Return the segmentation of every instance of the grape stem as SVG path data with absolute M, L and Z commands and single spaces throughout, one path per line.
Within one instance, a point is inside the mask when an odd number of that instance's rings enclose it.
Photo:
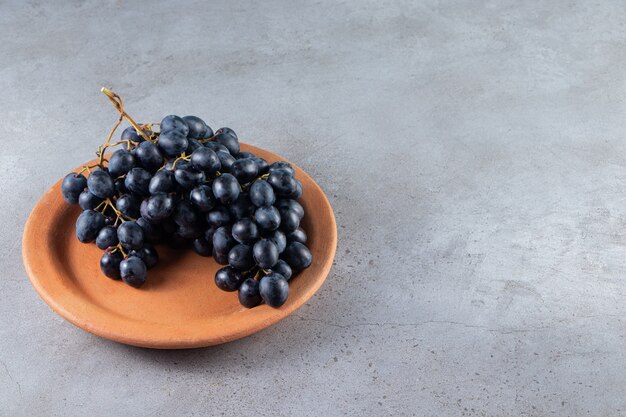
M 79 175 L 86 171 L 89 171 L 87 172 L 91 173 L 91 168 L 94 168 L 99 166 L 99 164 L 93 164 L 95 165 L 86 166 L 88 165 L 83 166 L 81 170 L 76 174 Z
M 117 209 L 116 208 L 110 198 L 107 198 L 107 199 L 100 203 L 96 209 L 97 210 L 104 204 L 102 208 L 102 212 L 103 212 L 109 207 L 112 209 L 116 216 L 116 219 L 113 225 L 116 226 L 119 220 L 122 223 L 128 220 L 136 220 L 122 213 Z
M 188 161 L 190 161 L 191 157 L 192 156 L 187 156 L 185 152 L 183 152 L 180 156 L 175 159 L 172 165 L 172 170 L 174 170 L 177 162 L 181 160 Z
M 113 253 L 119 250 L 126 259 L 127 255 L 124 251 L 122 246 L 119 242 L 115 247 L 116 248 L 112 250 L 111 253 Z
M 120 113 L 120 117 L 124 118 L 134 127 L 138 134 L 142 136 L 146 141 L 154 142 L 151 138 L 147 136 L 143 130 L 125 111 L 123 105 L 123 101 L 120 96 L 112 91 L 105 87 L 101 87 L 101 92 L 105 94 L 113 104 Z

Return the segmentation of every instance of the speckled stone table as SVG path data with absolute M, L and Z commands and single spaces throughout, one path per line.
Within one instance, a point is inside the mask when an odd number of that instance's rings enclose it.
M 482 2 L 428 1 L 336 2 L 124 1 L 0 2 L 0 145 L 0 268 L 0 416 L 204 416 L 209 415 L 310 416 L 616 416 L 626 414 L 626 80 L 626 11 L 619 1 Z M 124 96 L 129 113 L 148 121 L 169 113 L 202 115 L 213 127 L 232 126 L 243 139 L 294 160 L 324 188 L 333 204 L 340 232 L 335 266 L 321 291 L 293 316 L 259 334 L 218 347 L 187 351 L 154 351 L 124 346 L 84 333 L 53 313 L 30 286 L 21 261 L 21 236 L 27 216 L 41 194 L 72 167 L 93 155 L 117 116 L 99 90 L 105 84 Z

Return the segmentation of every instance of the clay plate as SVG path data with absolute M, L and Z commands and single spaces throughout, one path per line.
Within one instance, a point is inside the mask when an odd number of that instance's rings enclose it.
M 297 177 L 303 184 L 304 194 L 300 201 L 306 212 L 302 225 L 308 235 L 308 244 L 313 256 L 313 265 L 290 280 L 290 292 L 288 300 L 281 308 L 275 309 L 262 305 L 252 309 L 245 309 L 239 305 L 236 294 L 220 291 L 214 284 L 214 274 L 220 266 L 211 258 L 201 257 L 191 250 L 173 250 L 164 246 L 156 247 L 161 257 L 159 264 L 149 272 L 146 284 L 140 289 L 135 289 L 119 281 L 108 279 L 99 271 L 99 261 L 102 251 L 93 244 L 81 244 L 74 235 L 74 224 L 81 209 L 77 206 L 70 206 L 62 200 L 59 181 L 43 196 L 33 210 L 26 224 L 23 239 L 23 258 L 27 273 L 35 289 L 51 308 L 71 323 L 96 335 L 122 343 L 149 348 L 194 348 L 224 343 L 255 333 L 283 319 L 305 303 L 320 287 L 329 273 L 335 253 L 337 238 L 336 224 L 331 206 L 323 192 L 310 176 L 293 164 Z M 253 152 L 271 162 L 284 159 L 267 151 L 248 145 L 242 145 L 242 150 Z

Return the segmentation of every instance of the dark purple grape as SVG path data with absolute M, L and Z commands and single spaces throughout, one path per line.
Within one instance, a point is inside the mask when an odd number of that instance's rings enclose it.
M 289 242 L 299 242 L 303 244 L 305 244 L 307 240 L 307 236 L 305 231 L 300 227 L 297 228 L 297 229 L 290 233 L 286 235 L 288 243 Z
M 256 155 L 250 152 L 241 151 L 236 155 L 236 159 L 255 158 L 256 158 Z
M 228 148 L 214 141 L 210 141 L 210 142 L 205 143 L 205 147 L 206 147 L 212 150 L 217 153 L 218 151 L 222 151 L 230 155 Z
M 143 202 L 145 202 L 145 212 L 140 213 L 149 221 L 156 222 L 164 220 L 173 214 L 175 209 L 175 204 L 172 197 L 164 193 L 156 193 Z
M 162 230 L 157 225 L 150 223 L 147 219 L 143 217 L 139 217 L 135 222 L 143 229 L 144 233 L 145 240 L 154 243 L 158 243 L 162 238 Z
M 173 172 L 166 170 L 161 170 L 156 172 L 149 182 L 149 193 L 153 195 L 157 193 L 169 193 L 174 191 L 177 185 L 175 181 Z
M 231 203 L 236 200 L 240 193 L 240 186 L 236 178 L 229 174 L 223 174 L 217 178 L 213 181 L 212 188 L 215 198 L 223 204 L 227 205 Z
M 112 154 L 109 160 L 108 165 L 109 174 L 110 174 L 112 178 L 116 178 L 126 174 L 135 166 L 135 157 L 128 151 L 123 149 L 119 149 Z
M 278 230 L 274 230 L 276 231 L 270 233 L 266 237 L 273 242 L 276 246 L 280 254 L 281 253 L 285 250 L 287 244 L 286 236 L 282 231 Z
M 296 180 L 294 178 L 289 172 L 283 169 L 278 170 L 274 170 L 269 176 L 266 181 L 272 186 L 276 194 L 280 196 L 287 196 L 291 194 L 296 190 L 297 186 Z
M 244 159 L 238 159 L 232 164 L 230 168 L 230 172 L 241 184 L 245 184 L 251 181 L 257 177 L 258 171 L 258 166 L 254 160 L 250 158 Z
M 87 180 L 87 185 L 90 192 L 100 198 L 104 199 L 112 197 L 116 193 L 115 184 L 108 172 L 101 170 L 97 170 L 92 172 L 89 176 Z
M 142 168 L 136 167 L 129 171 L 125 179 L 125 185 L 128 191 L 139 196 L 145 196 L 149 195 L 149 186 L 152 175 L 146 170 Z
M 295 176 L 295 171 L 292 166 L 288 163 L 284 161 L 279 161 L 272 163 L 269 167 L 268 171 L 271 173 L 275 171 L 282 170 L 288 172 L 292 177 Z
M 279 274 L 283 276 L 288 281 L 290 280 L 293 274 L 293 272 L 290 266 L 283 260 L 279 259 L 276 263 L 271 269 L 271 271 Z
M 237 155 L 240 151 L 240 147 L 238 139 L 236 135 L 232 129 L 221 128 L 217 130 L 214 136 L 214 140 L 219 143 L 226 147 L 231 155 Z
M 203 120 L 198 117 L 194 116 L 185 116 L 182 118 L 189 129 L 187 136 L 194 139 L 201 139 L 206 137 L 206 133 L 209 128 Z
M 117 280 L 121 279 L 120 264 L 123 260 L 123 256 L 119 250 L 114 252 L 110 251 L 106 251 L 102 256 L 100 262 L 100 267 L 103 274 L 109 278 Z
M 265 159 L 257 157 L 252 158 L 255 160 L 259 168 L 258 173 L 258 175 L 262 175 L 268 173 L 269 171 L 269 165 L 268 163 Z
M 124 248 L 129 249 L 140 249 L 144 244 L 145 236 L 142 228 L 134 221 L 126 221 L 117 227 L 117 236 L 119 241 Z
M 287 246 L 284 252 L 280 257 L 285 260 L 293 270 L 297 272 L 310 266 L 312 262 L 312 256 L 308 248 L 303 244 L 299 242 L 290 242 Z
M 300 218 L 297 213 L 293 210 L 286 210 L 282 209 L 284 210 L 279 210 L 281 219 L 280 224 L 280 228 L 287 234 L 288 234 L 296 230 L 299 226 L 300 222 Z
M 75 204 L 79 202 L 79 196 L 87 186 L 87 180 L 82 174 L 68 173 L 64 178 L 61 185 L 62 195 L 65 201 L 70 204 Z
M 173 131 L 171 130 L 177 131 L 186 137 L 189 132 L 189 127 L 185 121 L 185 120 L 175 115 L 169 115 L 162 119 L 160 124 L 160 128 L 161 134 L 168 131 Z
M 232 236 L 230 227 L 221 226 L 223 227 L 218 227 L 213 236 L 213 240 L 212 241 L 214 250 L 222 254 L 227 254 L 237 243 Z
M 146 266 L 148 270 L 156 266 L 159 260 L 159 256 L 157 251 L 152 245 L 146 244 L 141 248 L 137 250 L 133 250 L 129 253 L 129 257 L 132 256 L 137 256 L 143 261 Z
M 273 188 L 264 180 L 257 180 L 251 185 L 249 192 L 252 203 L 258 207 L 264 207 L 273 205 L 276 200 L 275 194 Z
M 202 184 L 206 178 L 205 173 L 194 168 L 189 162 L 185 161 L 179 161 L 176 165 L 174 171 L 174 175 L 177 183 L 185 189 L 189 190 L 193 188 L 198 185 Z
M 219 160 L 220 160 L 220 172 L 223 173 L 230 173 L 232 165 L 236 160 L 231 154 L 226 151 L 217 151 L 216 154 L 217 155 Z
M 256 265 L 263 269 L 270 269 L 275 265 L 279 258 L 279 254 L 278 250 L 276 246 L 272 241 L 265 239 L 261 239 L 254 244 L 253 249 L 253 257 Z
M 232 237 L 240 243 L 247 244 L 251 244 L 255 242 L 259 237 L 259 232 L 256 224 L 252 220 L 248 218 L 244 218 L 234 223 L 232 227 Z
M 118 198 L 115 204 L 117 210 L 129 217 L 134 219 L 140 216 L 140 201 L 134 196 L 129 194 L 125 194 Z
M 177 235 L 185 239 L 191 240 L 196 239 L 202 237 L 204 232 L 201 225 L 197 224 L 190 224 L 188 225 L 179 225 L 175 233 Z
M 96 246 L 101 249 L 104 250 L 110 247 L 116 246 L 119 242 L 117 236 L 117 231 L 115 227 L 111 226 L 104 226 L 99 232 L 96 238 Z
M 241 244 L 237 244 L 229 251 L 228 256 L 228 261 L 231 266 L 240 270 L 245 271 L 251 269 L 254 265 L 254 260 L 252 254 L 252 248 L 248 245 Z
M 288 197 L 292 199 L 296 200 L 301 198 L 303 194 L 303 187 L 301 182 L 297 180 L 295 180 L 296 184 L 296 189 L 292 193 L 287 196 Z
M 234 130 L 228 127 L 223 127 L 219 129 L 218 130 L 216 133 L 222 133 L 231 135 L 238 139 L 238 137 Z
M 119 178 L 115 180 L 115 187 L 117 195 L 126 193 L 129 191 L 126 189 L 125 182 L 125 178 Z
M 280 226 L 281 222 L 281 216 L 278 210 L 273 206 L 267 207 L 259 207 L 255 212 L 255 220 L 259 227 L 264 231 L 271 231 L 275 230 Z
M 216 206 L 213 210 L 207 213 L 206 218 L 207 223 L 212 226 L 216 228 L 223 226 L 230 225 L 232 218 L 230 212 L 226 207 L 222 206 Z
M 190 155 L 196 150 L 200 148 L 205 149 L 205 148 L 197 139 L 189 138 L 188 139 L 188 145 L 185 151 L 186 155 Z
M 189 200 L 197 207 L 199 211 L 203 212 L 207 212 L 211 210 L 215 207 L 216 203 L 211 187 L 207 185 L 203 184 L 196 187 L 190 191 L 189 196 Z
M 126 259 L 122 260 L 120 264 L 120 274 L 123 281 L 127 284 L 133 287 L 138 288 L 144 284 L 146 280 L 147 268 L 143 260 L 136 256 L 131 256 Z
M 252 308 L 260 304 L 262 300 L 259 290 L 259 282 L 251 278 L 248 278 L 241 283 L 238 292 L 238 298 L 241 305 L 247 308 Z
M 160 134 L 157 143 L 157 145 L 162 152 L 169 157 L 173 158 L 179 155 L 187 149 L 188 145 L 188 140 L 185 134 L 178 130 L 170 130 L 164 132 Z
M 198 170 L 203 171 L 211 175 L 215 174 L 215 172 L 219 171 L 221 167 L 221 163 L 219 158 L 215 151 L 206 147 L 204 147 L 195 150 L 192 154 L 190 161 L 194 168 Z
M 94 210 L 84 210 L 79 216 L 76 222 L 76 226 L 75 227 L 78 240 L 83 243 L 87 243 L 95 241 L 101 229 L 106 225 L 106 221 L 104 215 Z
M 259 291 L 264 303 L 272 307 L 277 308 L 283 305 L 287 300 L 289 292 L 289 286 L 287 280 L 280 274 L 273 272 L 261 278 L 259 285 Z
M 231 292 L 237 291 L 242 282 L 243 282 L 244 278 L 238 270 L 230 266 L 227 266 L 220 269 L 216 272 L 215 279 L 215 283 L 218 288 L 224 291 Z
M 291 210 L 295 211 L 297 215 L 301 218 L 304 216 L 304 210 L 302 206 L 296 201 L 292 199 L 282 199 L 277 201 L 275 205 L 279 210 L 279 211 L 284 209 Z
M 135 150 L 135 156 L 139 164 L 145 169 L 150 172 L 154 172 L 158 170 L 164 163 L 164 159 L 157 145 L 151 142 L 146 141 L 139 144 Z
M 214 235 L 217 229 L 217 228 L 211 226 L 207 229 L 206 229 L 204 234 L 204 238 L 210 242 L 212 247 L 213 237 Z
M 94 195 L 86 188 L 79 196 L 78 202 L 81 209 L 86 210 L 96 209 L 95 208 L 102 203 L 103 199 L 100 198 Z

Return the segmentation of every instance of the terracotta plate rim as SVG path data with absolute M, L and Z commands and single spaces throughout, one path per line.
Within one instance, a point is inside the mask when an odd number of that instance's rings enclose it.
M 329 256 L 322 260 L 321 271 L 295 297 L 291 297 L 283 307 L 275 309 L 262 305 L 245 312 L 250 314 L 250 325 L 232 329 L 219 328 L 199 329 L 184 335 L 173 334 L 171 325 L 148 322 L 140 322 L 127 319 L 91 302 L 66 283 L 61 272 L 57 271 L 46 256 L 41 256 L 40 252 L 44 247 L 41 242 L 41 222 L 50 224 L 53 218 L 48 214 L 52 211 L 46 204 L 50 193 L 59 192 L 62 179 L 57 181 L 42 197 L 33 208 L 25 225 L 22 241 L 22 255 L 26 272 L 34 288 L 51 309 L 76 326 L 98 336 L 118 342 L 140 347 L 166 349 L 199 348 L 229 342 L 253 334 L 278 322 L 294 312 L 310 299 L 319 289 L 328 276 L 335 256 L 337 243 L 337 225 L 332 208 L 324 192 L 307 173 L 289 161 L 293 165 L 299 178 L 315 189 L 321 197 L 322 209 L 328 213 L 330 222 L 324 229 L 329 249 Z M 242 149 L 256 153 L 267 153 L 286 161 L 286 159 L 252 145 L 242 144 Z

